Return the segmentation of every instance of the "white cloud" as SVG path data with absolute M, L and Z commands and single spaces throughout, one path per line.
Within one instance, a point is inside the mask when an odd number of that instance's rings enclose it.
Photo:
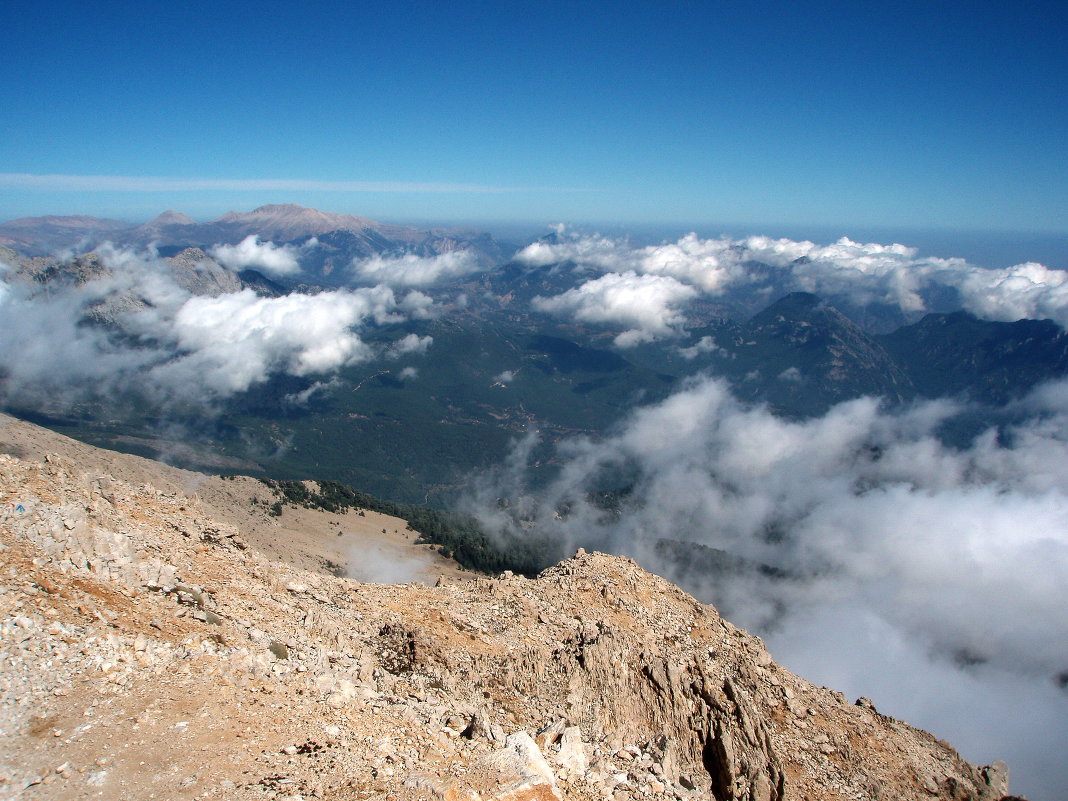
M 55 293 L 51 297 L 33 298 L 23 286 L 9 286 L 0 292 L 0 374 L 3 378 L 2 389 L 5 399 L 60 402 L 75 385 L 92 392 L 95 387 L 111 387 L 112 376 L 127 375 L 153 361 L 156 354 L 129 349 L 115 343 L 98 327 L 78 325 L 78 321 L 91 305 L 85 297 L 76 297 L 71 293 Z
M 578 235 L 559 225 L 555 242 L 536 242 L 521 250 L 513 257 L 515 261 L 532 266 L 544 266 L 568 260 L 579 266 L 617 273 L 626 271 L 669 276 L 712 293 L 720 292 L 733 282 L 744 280 L 746 276 L 731 242 L 725 239 L 704 240 L 691 233 L 674 243 L 634 248 L 625 240 L 598 235 Z
M 418 369 L 412 366 L 406 366 L 399 372 L 399 376 L 402 380 L 415 379 L 418 375 Z
M 608 273 L 557 296 L 535 298 L 532 305 L 535 309 L 561 316 L 568 316 L 583 322 L 620 324 L 628 329 L 616 337 L 615 342 L 621 347 L 633 346 L 642 342 L 675 335 L 684 321 L 684 317 L 678 306 L 695 297 L 698 291 L 672 278 L 660 276 L 638 275 L 632 272 L 622 274 Z
M 809 677 L 855 695 L 870 695 L 884 713 L 907 718 L 951 741 L 973 760 L 1010 759 L 1020 775 L 1030 771 L 1045 789 L 1066 786 L 1068 770 L 1050 745 L 1068 738 L 1068 697 L 1054 688 L 1053 677 L 1068 667 L 1068 474 L 1062 469 L 1068 460 L 1068 384 L 1046 389 L 1027 400 L 1028 409 L 1042 414 L 1003 433 L 988 432 L 963 449 L 948 447 L 935 436 L 942 423 L 962 410 L 948 402 L 931 402 L 888 414 L 871 398 L 838 405 L 821 418 L 801 422 L 778 419 L 764 408 L 740 404 L 721 381 L 704 378 L 656 405 L 636 410 L 616 433 L 600 441 L 571 439 L 558 446 L 559 477 L 540 490 L 527 486 L 521 468 L 533 443 L 525 442 L 510 464 L 495 474 L 472 504 L 490 530 L 540 531 L 556 537 L 569 551 L 580 545 L 631 554 L 717 604 L 731 619 L 766 636 L 776 657 Z M 745 569 L 703 577 L 664 560 L 654 547 L 659 538 L 693 541 L 793 575 L 788 581 Z M 619 516 L 607 515 L 586 494 L 623 475 L 630 478 Z M 1045 728 L 1002 727 L 1008 698 Z M 494 501 L 506 496 L 524 518 L 520 526 Z
M 748 277 L 745 267 L 740 263 L 729 241 L 721 239 L 704 240 L 691 233 L 681 238 L 677 242 L 643 248 L 636 253 L 640 271 L 647 273 L 668 275 L 698 287 L 709 294 L 720 294 L 733 284 L 744 282 Z
M 278 298 L 260 298 L 251 289 L 214 298 L 191 297 L 177 312 L 168 331 L 180 356 L 154 368 L 153 373 L 167 384 L 203 385 L 222 396 L 244 391 L 276 372 L 300 376 L 322 374 L 371 358 L 372 351 L 353 329 L 369 319 L 389 320 L 397 305 L 391 289 L 376 289 L 308 295 L 292 294 Z
M 417 291 L 399 297 L 387 286 L 262 298 L 249 290 L 210 297 L 192 295 L 176 283 L 166 261 L 142 256 L 129 251 L 106 248 L 101 251 L 102 269 L 94 279 L 80 285 L 54 283 L 43 289 L 34 282 L 17 280 L 5 272 L 0 288 L 0 368 L 5 396 L 26 402 L 34 398 L 51 406 L 87 396 L 120 394 L 134 387 L 164 403 L 174 400 L 208 402 L 247 390 L 277 374 L 325 378 L 345 366 L 376 357 L 379 353 L 361 338 L 361 329 L 427 317 L 434 312 L 432 299 Z M 407 354 L 425 351 L 432 339 L 409 334 L 399 345 Z M 110 320 L 110 327 L 83 324 L 87 316 L 104 313 Z
M 388 352 L 390 356 L 395 357 L 412 354 L 425 354 L 433 342 L 433 336 L 422 336 L 412 333 L 400 339 L 392 345 Z
M 249 267 L 256 268 L 277 276 L 291 275 L 300 272 L 298 257 L 300 249 L 289 245 L 278 246 L 271 242 L 260 242 L 258 235 L 249 235 L 236 245 L 217 245 L 211 249 L 211 255 L 221 263 L 233 270 L 238 271 Z
M 633 273 L 671 277 L 717 298 L 734 289 L 756 286 L 767 287 L 766 302 L 791 291 L 805 291 L 863 306 L 878 303 L 894 305 L 908 316 L 930 310 L 929 297 L 940 289 L 955 292 L 964 309 L 987 319 L 1010 321 L 1025 317 L 1054 319 L 1063 327 L 1068 325 L 1068 272 L 1030 262 L 1003 269 L 987 269 L 958 258 L 921 257 L 915 249 L 901 244 L 857 243 L 845 237 L 829 245 L 759 236 L 742 239 L 702 239 L 691 233 L 676 241 L 636 249 L 623 240 L 596 235 L 582 236 L 559 229 L 556 242 L 536 242 L 515 255 L 518 262 L 539 266 L 565 261 L 610 274 Z
M 380 324 L 384 322 L 397 322 L 405 317 L 413 319 L 428 319 L 434 316 L 436 312 L 433 299 L 429 296 L 417 290 L 413 290 L 407 293 L 398 303 L 398 310 L 402 313 L 389 320 L 375 320 Z
M 398 256 L 385 256 L 378 254 L 368 259 L 353 261 L 353 268 L 359 278 L 369 281 L 396 286 L 429 286 L 443 280 L 477 271 L 481 266 L 476 254 L 468 250 L 456 250 L 428 257 L 406 254 Z
M 506 370 L 493 377 L 494 382 L 502 384 L 508 384 L 512 382 L 516 374 L 516 371 Z
M 0 371 L 2 397 L 53 408 L 77 397 L 106 395 L 135 382 L 132 376 L 160 360 L 160 354 L 152 347 L 133 347 L 99 325 L 85 325 L 85 321 L 105 311 L 118 315 L 138 314 L 145 321 L 172 313 L 189 295 L 170 278 L 161 262 L 105 247 L 100 250 L 101 262 L 92 279 L 80 284 L 56 282 L 43 286 L 11 270 L 0 276 Z
M 290 405 L 303 407 L 308 405 L 310 401 L 316 394 L 329 392 L 340 384 L 335 378 L 328 381 L 317 381 L 307 388 L 297 393 L 285 396 L 284 401 Z
M 1000 270 L 972 270 L 965 273 L 957 285 L 963 297 L 966 307 L 977 315 L 988 319 L 1012 321 L 1022 318 L 1052 318 L 1063 327 L 1068 326 L 1068 272 L 1049 268 L 1038 263 L 1026 263 Z
M 678 349 L 679 354 L 685 358 L 691 360 L 702 354 L 711 353 L 715 352 L 720 349 L 711 336 L 704 336 L 691 346 Z
M 573 261 L 582 265 L 597 267 L 607 271 L 623 269 L 632 251 L 626 241 L 598 235 L 579 236 L 569 231 L 565 225 L 559 224 L 553 227 L 556 233 L 556 242 L 540 241 L 530 244 L 514 255 L 513 260 L 534 267 L 545 266 L 565 261 Z

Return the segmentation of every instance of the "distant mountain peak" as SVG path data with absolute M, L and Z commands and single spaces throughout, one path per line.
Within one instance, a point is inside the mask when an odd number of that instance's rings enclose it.
M 50 215 L 38 217 L 24 217 L 0 223 L 0 245 L 9 246 L 25 256 L 46 256 L 58 250 L 74 247 L 86 250 L 104 240 L 111 238 L 114 233 L 130 227 L 130 223 L 84 215 Z
M 196 221 L 184 213 L 172 210 L 168 210 L 163 212 L 149 222 L 145 224 L 145 227 L 171 225 L 185 225 L 196 224 Z
M 248 214 L 267 214 L 271 215 L 286 214 L 286 215 L 310 213 L 319 214 L 327 214 L 310 207 L 306 207 L 293 203 L 286 203 L 282 204 L 265 204 L 254 209 Z
M 250 212 L 228 212 L 215 220 L 216 224 L 236 227 L 247 226 L 251 233 L 258 233 L 265 238 L 284 240 L 336 231 L 362 232 L 369 228 L 376 228 L 379 224 L 369 219 L 353 215 L 329 213 L 295 204 L 269 204 L 257 208 Z
M 130 224 L 121 221 L 85 215 L 46 215 L 34 217 L 25 217 L 9 220 L 3 223 L 4 226 L 23 226 L 23 227 L 44 225 L 61 226 L 72 228 L 101 229 L 105 230 L 116 229 L 128 226 Z
M 0 224 L 0 245 L 8 246 L 22 255 L 43 256 L 64 249 L 87 251 L 107 240 L 118 246 L 155 246 L 165 255 L 172 255 L 191 245 L 207 250 L 218 244 L 236 244 L 252 235 L 266 241 L 303 244 L 314 237 L 326 246 L 313 258 L 313 268 L 324 278 L 337 266 L 384 252 L 408 251 L 422 255 L 434 255 L 459 249 L 471 249 L 486 255 L 487 261 L 503 261 L 507 250 L 486 234 L 379 223 L 362 216 L 326 212 L 292 203 L 264 205 L 247 212 L 230 211 L 211 221 L 199 223 L 180 211 L 168 210 L 141 225 L 82 216 L 25 218 Z M 329 283 L 338 283 L 336 275 Z

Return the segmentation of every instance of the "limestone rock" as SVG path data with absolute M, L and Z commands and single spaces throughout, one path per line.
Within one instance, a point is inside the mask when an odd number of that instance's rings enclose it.
M 0 735 L 0 797 L 19 796 L 30 784 L 65 782 L 60 798 L 87 795 L 143 800 L 161 792 L 153 777 L 174 775 L 202 798 L 288 797 L 526 801 L 658 798 L 667 801 L 793 801 L 805 798 L 997 801 L 1009 792 L 1005 766 L 972 767 L 946 743 L 876 711 L 867 699 L 851 705 L 841 694 L 811 685 L 775 664 L 760 641 L 628 559 L 582 551 L 532 580 L 516 576 L 408 585 L 368 584 L 300 569 L 232 544 L 240 532 L 205 515 L 189 497 L 80 468 L 69 459 L 23 460 L 0 453 Z M 78 766 L 78 754 L 94 754 L 95 766 Z
M 531 735 L 521 731 L 507 737 L 504 747 L 476 761 L 465 776 L 450 783 L 441 793 L 446 801 L 561 801 L 562 796 L 557 788 L 554 774 Z
M 563 731 L 560 742 L 560 747 L 557 757 L 557 761 L 562 769 L 578 776 L 585 774 L 590 765 L 579 727 L 568 727 Z

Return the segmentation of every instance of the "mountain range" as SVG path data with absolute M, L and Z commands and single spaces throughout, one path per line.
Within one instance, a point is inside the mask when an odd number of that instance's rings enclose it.
M 359 216 L 329 213 L 293 204 L 276 204 L 259 207 L 249 212 L 230 211 L 211 221 L 199 222 L 180 212 L 168 210 L 142 225 L 86 216 L 53 216 L 20 218 L 0 224 L 0 243 L 28 256 L 46 256 L 59 251 L 87 252 L 107 242 L 118 246 L 157 247 L 162 255 L 171 255 L 189 247 L 205 249 L 217 244 L 236 244 L 252 235 L 271 242 L 303 244 L 313 237 L 321 237 L 321 262 L 330 264 L 355 257 L 387 252 L 409 252 L 428 255 L 470 248 L 489 258 L 501 259 L 503 248 L 486 234 L 443 228 L 422 228 L 381 223 Z
M 87 442 L 234 479 L 194 479 L 275 533 L 259 543 L 316 568 L 294 545 L 313 511 L 403 517 L 393 534 L 414 536 L 467 568 L 531 576 L 582 548 L 630 556 L 755 630 L 828 683 L 876 682 L 897 713 L 952 734 L 983 761 L 1006 755 L 1050 788 L 1063 787 L 1063 764 L 1051 743 L 1062 742 L 1065 677 L 1062 546 L 1068 350 L 1063 272 L 1032 263 L 992 271 L 958 260 L 924 259 L 905 246 L 685 238 L 648 247 L 558 229 L 536 241 L 512 246 L 477 232 L 389 226 L 289 205 L 264 207 L 201 224 L 171 211 L 140 227 L 84 218 L 43 218 L 0 225 L 13 247 L 0 245 L 0 406 L 9 413 Z M 705 746 L 690 753 L 726 798 L 743 778 L 750 800 L 781 775 L 777 767 L 752 774 Z M 388 668 L 422 645 L 375 618 Z M 616 570 L 619 564 L 597 558 L 561 570 Z M 338 573 L 346 561 L 323 543 L 324 569 Z M 391 566 L 362 550 L 351 564 Z M 930 775 L 919 798 L 942 791 Z M 618 580 L 646 584 L 627 568 Z
M 837 402 L 872 395 L 893 406 L 924 398 L 950 397 L 982 406 L 976 426 L 998 420 L 999 409 L 1044 382 L 1068 375 L 1068 335 L 1052 321 L 991 322 L 962 311 L 934 313 L 881 334 L 862 325 L 871 315 L 844 312 L 815 294 L 795 291 L 744 317 L 723 317 L 752 307 L 772 283 L 743 297 L 695 308 L 685 332 L 688 347 L 670 339 L 619 350 L 603 326 L 537 313 L 535 299 L 574 291 L 587 276 L 582 270 L 525 264 L 507 257 L 516 250 L 480 233 L 383 225 L 363 217 L 328 213 L 289 204 L 228 213 L 206 224 L 170 210 L 136 227 L 89 217 L 26 218 L 2 224 L 0 259 L 16 269 L 10 280 L 40 287 L 83 286 L 110 273 L 104 259 L 92 252 L 61 258 L 41 256 L 52 247 L 106 240 L 118 247 L 155 245 L 175 286 L 195 296 L 217 297 L 246 288 L 267 299 L 362 284 L 350 265 L 373 254 L 420 259 L 462 250 L 473 254 L 472 266 L 427 288 L 443 311 L 432 316 L 366 331 L 362 336 L 381 353 L 398 351 L 403 342 L 433 342 L 431 357 L 412 352 L 405 377 L 401 365 L 375 361 L 343 367 L 328 383 L 315 376 L 272 375 L 204 416 L 192 410 L 169 410 L 167 417 L 189 426 L 181 463 L 195 468 L 230 463 L 280 478 L 337 479 L 398 500 L 443 503 L 466 486 L 470 473 L 501 461 L 516 438 L 535 425 L 543 435 L 539 476 L 552 474 L 551 447 L 567 438 L 601 435 L 635 405 L 667 398 L 687 377 L 709 372 L 727 379 L 737 397 L 797 419 L 823 414 Z M 8 410 L 101 444 L 147 454 L 170 447 L 158 428 L 159 410 L 139 399 L 137 385 L 130 385 L 120 414 L 107 408 L 115 399 L 66 405 L 6 394 Z M 230 269 L 208 254 L 220 245 L 239 243 L 249 237 L 298 249 L 299 271 L 279 276 L 253 267 Z M 119 332 L 121 315 L 151 309 L 153 302 L 127 288 L 94 300 L 84 318 Z M 750 264 L 758 282 L 774 282 L 782 269 Z M 880 311 L 878 330 L 891 317 Z

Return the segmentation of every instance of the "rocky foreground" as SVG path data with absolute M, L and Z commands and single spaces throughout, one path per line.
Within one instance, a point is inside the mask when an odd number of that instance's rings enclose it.
M 209 518 L 197 497 L 123 481 L 58 456 L 22 459 L 0 454 L 0 797 L 26 799 L 425 799 L 517 801 L 559 799 L 1000 799 L 1007 791 L 1004 767 L 973 768 L 944 742 L 828 689 L 813 686 L 775 664 L 759 639 L 721 619 L 717 612 L 626 559 L 582 552 L 531 580 L 516 576 L 440 581 L 438 586 L 369 584 L 304 570 L 261 553 L 236 526 Z

